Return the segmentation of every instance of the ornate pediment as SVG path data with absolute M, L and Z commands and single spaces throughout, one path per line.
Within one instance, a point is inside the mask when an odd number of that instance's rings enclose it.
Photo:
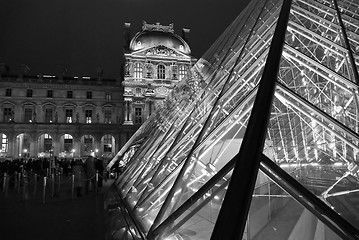
M 136 55 L 155 56 L 175 57 L 183 57 L 187 56 L 183 54 L 172 49 L 162 45 L 158 45 L 158 46 L 153 47 L 139 51 L 135 53 Z
M 169 56 L 178 56 L 178 54 L 172 49 L 166 47 L 162 45 L 161 45 L 145 50 L 145 55 L 152 55 Z

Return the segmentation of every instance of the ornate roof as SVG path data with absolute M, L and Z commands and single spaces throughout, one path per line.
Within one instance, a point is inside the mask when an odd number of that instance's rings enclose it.
M 135 34 L 130 43 L 129 48 L 132 51 L 136 51 L 154 47 L 160 45 L 181 52 L 185 54 L 192 54 L 189 46 L 185 40 L 174 32 L 173 24 L 169 24 L 168 26 L 161 25 L 160 23 L 153 24 L 149 24 L 144 21 L 142 27 L 142 31 Z

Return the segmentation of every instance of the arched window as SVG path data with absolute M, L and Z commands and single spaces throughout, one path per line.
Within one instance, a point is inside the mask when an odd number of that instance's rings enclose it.
M 67 153 L 68 152 L 72 151 L 73 141 L 73 137 L 71 135 L 67 134 L 65 134 L 64 137 L 64 149 Z
M 134 75 L 135 79 L 140 80 L 142 77 L 143 70 L 141 64 L 138 62 L 137 61 L 134 65 Z
M 3 153 L 6 153 L 8 150 L 8 139 L 6 135 L 4 134 L 0 134 L 1 140 L 1 147 L 0 151 Z
M 158 65 L 157 67 L 157 71 L 158 79 L 165 79 L 165 66 L 163 65 Z

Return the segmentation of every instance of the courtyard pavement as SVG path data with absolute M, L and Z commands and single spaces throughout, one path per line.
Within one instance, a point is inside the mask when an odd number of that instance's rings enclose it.
M 57 194 L 53 196 L 49 196 L 49 190 L 46 191 L 46 200 L 44 204 L 41 188 L 37 190 L 36 194 L 32 189 L 26 201 L 23 190 L 14 188 L 8 190 L 7 194 L 1 191 L 0 196 L 0 239 L 9 240 L 79 240 L 85 239 L 88 240 L 100 240 L 104 239 L 105 233 L 105 223 L 104 200 L 107 190 L 113 181 L 107 181 L 98 193 L 83 194 L 83 196 L 72 199 L 71 190 L 65 188 Z

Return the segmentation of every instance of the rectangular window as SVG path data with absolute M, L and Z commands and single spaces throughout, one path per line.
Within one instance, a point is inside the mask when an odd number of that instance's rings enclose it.
M 7 97 L 11 97 L 12 93 L 12 89 L 6 89 L 6 93 L 5 93 Z
M 73 98 L 73 91 L 67 91 L 67 98 Z
M 53 96 L 53 90 L 47 90 L 47 98 L 52 98 Z
M 72 123 L 73 121 L 73 110 L 71 109 L 66 109 L 65 111 L 66 123 Z
M 135 63 L 134 66 L 134 74 L 135 80 L 141 80 L 142 76 L 143 76 L 142 73 L 143 75 L 142 67 L 140 63 Z
M 163 65 L 158 65 L 157 70 L 157 75 L 158 79 L 165 79 L 165 66 Z
M 85 122 L 87 123 L 91 123 L 92 121 L 92 110 L 85 110 Z
M 105 99 L 107 100 L 111 100 L 112 99 L 111 92 L 106 92 L 105 95 Z
M 179 80 L 181 80 L 187 75 L 187 71 L 185 66 L 181 65 L 179 68 Z
M 12 121 L 14 116 L 13 117 L 13 113 L 12 108 L 4 108 L 4 122 L 8 122 Z
M 104 112 L 104 116 L 105 120 L 104 118 L 106 124 L 110 124 L 111 122 L 112 115 L 111 110 L 105 110 Z
M 32 119 L 33 115 L 32 117 L 33 113 L 33 110 L 30 108 L 25 108 L 24 118 L 24 122 L 32 122 Z
M 27 97 L 32 97 L 33 95 L 33 90 L 31 89 L 27 89 Z
M 45 122 L 50 123 L 53 121 L 53 110 L 51 109 L 45 109 Z
M 140 108 L 136 107 L 135 110 L 135 123 L 138 124 L 142 123 L 142 108 Z
M 86 96 L 87 99 L 92 99 L 92 92 L 91 91 L 87 91 Z

